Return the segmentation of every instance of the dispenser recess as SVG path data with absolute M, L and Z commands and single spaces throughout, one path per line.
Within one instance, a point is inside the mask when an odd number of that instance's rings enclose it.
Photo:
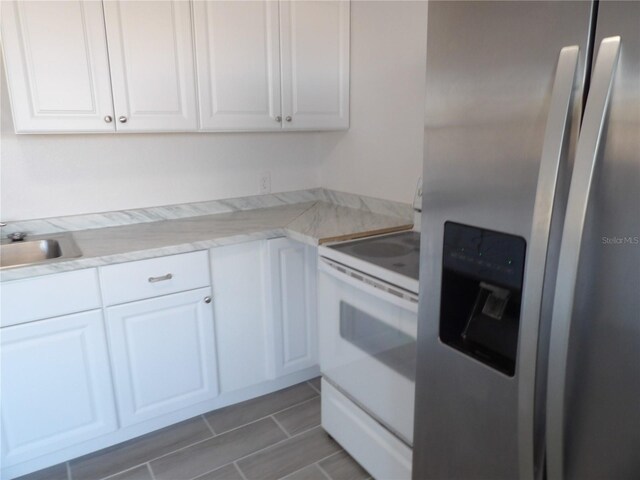
M 439 335 L 442 342 L 487 365 L 510 376 L 514 376 L 517 350 L 522 294 L 526 241 L 521 237 L 446 221 L 444 231 L 441 302 L 439 326 Z

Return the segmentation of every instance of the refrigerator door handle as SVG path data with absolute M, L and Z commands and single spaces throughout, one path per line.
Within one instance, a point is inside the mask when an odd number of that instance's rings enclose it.
M 552 314 L 549 353 L 549 369 L 547 381 L 546 440 L 547 476 L 549 480 L 563 480 L 565 471 L 564 459 L 565 397 L 569 340 L 571 328 L 572 314 L 583 232 L 593 176 L 597 159 L 612 87 L 620 51 L 620 36 L 602 39 L 593 72 L 591 88 L 587 101 L 582 126 L 577 145 L 575 161 L 570 187 L 558 263 L 558 269 Z
M 523 300 L 518 377 L 518 419 L 519 479 L 533 480 L 540 472 L 534 455 L 535 433 L 534 402 L 538 340 L 542 295 L 554 202 L 556 196 L 559 171 L 565 145 L 570 131 L 572 103 L 579 52 L 579 46 L 567 46 L 562 49 L 559 55 L 545 131 L 535 202 L 532 225 L 529 257 L 524 282 L 525 294 Z

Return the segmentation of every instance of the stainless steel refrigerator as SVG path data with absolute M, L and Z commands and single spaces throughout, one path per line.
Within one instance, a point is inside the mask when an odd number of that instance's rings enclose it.
M 430 0 L 428 14 L 423 205 L 413 479 L 640 479 L 640 2 L 595 1 L 509 2 L 455 2 Z

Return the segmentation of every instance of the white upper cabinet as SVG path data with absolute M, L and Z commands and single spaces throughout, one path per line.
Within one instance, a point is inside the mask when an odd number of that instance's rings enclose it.
M 280 1 L 282 85 L 282 96 L 283 128 L 294 130 L 306 129 L 310 130 L 347 128 L 349 124 L 349 63 L 350 41 L 350 5 L 348 1 Z
M 250 1 L 205 1 L 197 0 L 193 3 L 201 129 L 207 130 L 280 130 L 281 106 L 278 2 L 266 0 Z
M 129 132 L 162 131 L 196 131 L 198 127 L 195 71 L 192 36 L 190 3 L 185 1 L 81 1 L 66 0 L 62 1 L 34 1 L 2 2 L 2 26 L 3 48 L 15 127 L 17 133 Z
M 160 131 L 195 131 L 198 125 L 190 7 L 189 1 L 117 1 L 104 1 L 104 10 L 113 88 L 116 129 L 123 132 Z
M 114 124 L 104 119 L 113 115 L 109 67 L 102 6 L 101 2 L 70 1 L 72 0 L 43 2 L 17 1 L 2 1 L 1 18 L 3 50 L 12 107 L 14 127 L 17 133 L 40 132 L 114 132 Z
M 1 1 L 3 51 L 15 128 L 18 133 L 143 132 L 329 130 L 349 128 L 350 4 L 348 0 L 192 0 L 105 0 L 19 1 Z
M 242 1 L 194 0 L 194 12 L 201 130 L 316 130 L 349 128 L 349 91 L 350 5 L 348 1 L 286 1 L 262 0 Z

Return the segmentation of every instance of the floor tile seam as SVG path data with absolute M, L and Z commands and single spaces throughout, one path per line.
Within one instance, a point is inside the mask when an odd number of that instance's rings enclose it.
M 238 461 L 233 461 L 232 463 L 238 473 L 239 473 L 243 480 L 247 480 L 247 478 L 244 473 L 236 463 Z
M 219 434 L 205 438 L 190 444 L 151 459 L 146 462 L 150 464 L 155 461 L 189 448 L 215 438 L 217 438 L 227 433 L 230 433 L 240 428 L 256 423 L 265 419 L 269 418 L 269 415 L 230 430 L 222 432 Z M 208 471 L 204 473 L 209 473 Z
M 325 430 L 321 428 L 323 427 L 319 424 L 306 429 L 290 436 L 290 439 L 295 439 L 295 438 L 300 436 L 311 431 L 312 430 L 319 428 L 324 431 Z M 342 447 L 339 448 L 342 449 Z
M 150 475 L 152 479 L 152 480 L 156 480 L 155 474 L 151 468 L 150 462 L 146 462 L 146 464 L 145 464 Z
M 100 480 L 106 480 L 114 476 L 142 466 L 148 464 L 151 475 L 155 480 L 155 476 L 150 466 L 151 462 L 155 461 L 166 456 L 170 455 L 179 451 L 193 446 L 216 437 L 216 435 L 212 435 L 208 437 L 174 450 L 171 451 L 156 457 L 153 457 L 145 461 L 136 464 L 130 467 L 123 470 L 118 471 L 109 475 L 105 477 L 100 477 Z M 70 470 L 70 480 L 74 480 L 71 474 L 71 468 Z
M 222 432 L 214 437 L 210 437 L 186 446 L 152 459 L 147 462 L 154 478 L 156 477 L 150 464 L 153 462 L 168 456 L 212 439 L 217 438 L 225 434 L 246 426 L 250 425 L 269 418 L 269 416 L 267 416 L 228 431 Z M 272 443 L 260 449 L 238 458 L 229 463 L 234 463 L 240 460 L 242 460 L 254 454 L 262 451 L 279 444 L 292 438 L 293 437 L 287 437 L 274 443 Z M 202 473 L 198 476 L 204 475 L 212 472 L 227 465 L 225 464 L 217 467 L 212 470 Z M 239 465 L 237 470 L 240 470 Z
M 330 475 L 319 463 L 332 457 L 340 454 L 341 453 L 345 453 L 358 465 L 364 470 L 364 466 L 363 468 L 356 460 L 351 457 L 349 453 L 345 450 L 341 448 L 340 451 L 336 452 L 333 454 L 326 457 L 325 458 L 318 461 L 318 466 L 329 478 L 329 480 L 333 480 L 333 479 Z M 365 470 L 366 474 L 369 475 L 365 480 L 371 480 L 373 477 L 370 476 L 369 472 Z
M 315 463 L 315 464 L 322 474 L 329 480 L 333 480 L 333 479 L 325 469 L 320 465 L 319 461 Z M 330 457 L 325 457 L 328 458 Z
M 120 470 L 109 475 L 105 477 L 101 477 L 97 480 L 108 480 L 121 474 L 132 471 L 136 469 L 146 465 L 148 462 L 144 463 L 141 463 L 131 467 Z M 152 473 L 152 478 L 156 478 L 153 475 Z
M 308 380 L 306 383 L 315 391 L 319 394 L 317 395 L 321 395 L 321 391 L 314 386 L 311 382 L 311 381 Z
M 238 466 L 238 468 L 242 473 L 244 478 L 244 473 L 241 468 L 239 462 L 244 460 L 252 456 L 265 451 L 270 448 L 277 446 L 294 438 L 292 435 L 291 437 L 287 437 L 274 443 L 272 443 L 257 450 L 247 454 L 241 457 L 236 458 L 233 462 Z
M 316 393 L 311 397 L 304 400 L 302 400 L 292 405 L 288 406 L 276 411 L 271 413 L 270 415 L 275 415 L 285 411 L 291 408 L 293 408 L 309 401 L 318 398 L 320 395 Z M 315 393 L 315 389 L 313 389 L 314 391 Z
M 166 453 L 149 459 L 128 468 L 109 475 L 106 477 L 100 477 L 101 480 L 105 480 L 115 475 L 137 468 L 146 464 L 149 464 L 149 469 L 154 480 L 155 476 L 151 468 L 150 463 L 158 459 L 159 459 L 183 449 L 190 447 L 197 444 L 216 437 L 217 435 L 213 433 L 213 428 L 208 428 L 210 435 L 204 438 L 174 450 L 172 450 Z M 77 459 L 73 459 L 67 462 L 68 466 L 68 470 L 69 480 L 73 480 L 71 462 Z M 208 422 L 203 418 L 205 425 L 208 426 Z M 170 427 L 180 424 L 179 423 L 168 426 Z M 149 433 L 159 432 L 158 430 Z M 190 420 L 197 417 L 192 417 Z M 135 438 L 131 440 L 137 440 Z
M 303 401 L 299 403 L 274 413 L 270 415 L 275 416 L 285 412 L 292 409 L 296 408 L 312 401 L 314 401 L 318 399 L 319 395 L 317 395 L 309 399 Z
M 288 438 L 291 438 L 292 435 L 288 432 L 280 422 L 275 418 L 275 414 L 273 414 L 268 418 L 271 418 L 276 424 L 283 432 Z
M 318 463 L 330 457 L 326 457 L 325 459 L 320 460 L 317 464 L 318 467 L 321 471 L 327 478 L 329 480 L 334 480 L 332 476 Z M 368 476 L 364 479 L 367 480 L 373 480 L 373 477 L 372 477 L 365 471 Z M 336 453 L 340 453 L 342 452 L 338 452 Z
M 286 431 L 282 432 L 288 437 L 268 445 L 260 449 L 243 456 L 239 457 L 231 462 L 240 473 L 242 477 L 246 480 L 246 477 L 237 462 L 241 461 L 256 454 L 287 441 L 300 436 L 317 428 L 321 428 L 320 424 L 292 435 L 288 435 Z M 145 462 L 135 465 L 131 467 L 114 473 L 106 477 L 102 477 L 102 480 L 106 480 L 111 477 L 118 475 L 125 472 L 133 470 L 141 466 L 146 465 L 153 480 L 157 479 L 151 466 L 151 462 L 167 456 L 195 445 L 215 437 L 210 437 L 199 441 L 160 456 L 151 459 Z M 66 462 L 69 480 L 73 480 L 71 475 L 70 462 Z M 315 463 L 322 461 L 342 451 L 342 447 L 341 449 L 319 460 Z M 207 472 L 202 473 L 199 476 L 212 472 L 227 465 L 225 464 Z M 248 425 L 270 417 L 264 417 L 255 421 L 245 425 Z M 273 419 L 275 424 L 279 426 L 278 422 Z
M 209 426 L 209 423 L 206 419 L 205 414 L 200 415 L 203 419 L 211 434 L 212 435 L 163 454 L 149 459 L 145 462 L 140 463 L 125 470 L 119 471 L 110 475 L 111 476 L 124 472 L 148 463 L 151 471 L 152 477 L 156 478 L 150 464 L 152 462 L 196 445 L 201 443 L 231 432 L 266 419 L 270 418 L 282 429 L 279 424 L 272 416 L 299 405 L 319 397 L 315 395 L 312 397 L 285 408 L 264 416 L 260 418 L 222 432 L 215 434 L 215 429 Z M 71 461 L 67 462 L 67 471 L 69 480 L 73 480 L 71 465 Z M 285 430 L 284 433 L 288 436 L 283 441 L 309 431 L 316 426 L 293 435 L 289 435 Z M 101 477 L 105 479 L 109 477 Z
M 320 395 L 316 393 L 311 397 L 291 405 L 265 415 L 264 416 L 241 425 L 236 426 L 231 429 L 227 430 L 221 431 L 214 436 L 219 436 L 226 433 L 233 431 L 261 420 L 268 418 L 274 415 L 279 414 L 289 409 L 297 406 L 319 397 Z M 313 389 L 315 393 L 318 390 Z M 211 413 L 210 411 L 206 413 Z M 216 410 L 211 411 L 215 412 Z
M 206 426 L 207 426 L 214 437 L 217 436 L 217 433 L 216 433 L 214 428 L 213 427 L 208 421 L 206 418 L 205 414 L 201 414 L 200 416 L 201 416 Z
M 283 477 L 277 480 L 282 480 L 289 476 L 301 471 L 310 466 L 314 465 L 318 467 L 321 471 L 328 479 L 329 480 L 334 480 L 320 467 L 319 463 L 333 456 L 342 452 L 344 451 L 341 447 L 340 450 L 318 460 L 312 463 L 306 465 L 294 471 L 289 473 Z
M 296 439 L 299 436 L 316 428 L 321 428 L 321 426 L 317 426 L 313 427 L 297 434 L 266 446 L 260 449 L 238 458 L 234 460 L 240 471 L 245 475 L 238 463 L 250 457 L 259 453 L 262 453 L 268 449 L 279 445 L 285 442 Z
M 320 424 L 316 424 L 318 425 L 315 425 L 290 435 L 291 440 L 292 439 L 296 437 L 305 433 L 307 433 L 314 429 L 320 427 L 321 429 L 322 425 Z
M 195 480 L 205 475 L 211 474 L 212 473 L 218 470 L 220 470 L 226 467 L 231 466 L 239 473 L 243 480 L 247 480 L 243 473 L 238 466 L 237 466 L 235 461 L 233 461 L 228 463 L 221 466 L 216 467 L 203 473 L 198 474 L 197 476 L 190 479 L 191 480 Z M 155 476 L 154 475 L 154 480 L 155 480 Z
M 321 471 L 329 480 L 333 480 L 333 478 L 319 463 L 330 458 L 338 455 L 342 453 L 346 453 L 346 452 L 342 447 L 339 451 L 332 454 L 322 459 L 317 461 L 316 463 L 318 467 Z

